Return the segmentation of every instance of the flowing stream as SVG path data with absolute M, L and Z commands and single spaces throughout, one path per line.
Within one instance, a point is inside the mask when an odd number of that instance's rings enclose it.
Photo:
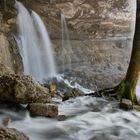
M 53 52 L 51 45 L 51 42 L 49 37 L 45 26 L 38 14 L 33 11 L 32 10 L 30 14 L 29 12 L 20 2 L 16 2 L 16 7 L 18 11 L 18 15 L 17 22 L 19 28 L 19 32 L 16 38 L 23 61 L 24 69 L 24 74 L 27 75 L 31 75 L 35 77 L 37 81 L 38 80 L 41 81 L 45 78 L 51 77 L 55 77 L 56 75 L 56 67 L 54 59 Z
M 109 102 L 103 99 L 97 98 L 93 98 L 86 96 L 88 97 L 80 97 L 64 102 L 59 102 L 58 107 L 59 105 L 59 113 L 67 116 L 67 119 L 64 121 L 58 121 L 55 119 L 53 119 L 42 117 L 31 118 L 28 113 L 27 113 L 26 117 L 23 117 L 23 114 L 17 113 L 11 113 L 11 111 L 6 110 L 4 111 L 6 115 L 4 116 L 12 116 L 18 118 L 22 118 L 24 119 L 12 121 L 9 125 L 9 127 L 13 128 L 13 127 L 19 130 L 24 132 L 28 137 L 29 135 L 30 140 L 139 140 L 140 138 L 140 113 L 136 111 L 133 111 L 127 112 L 118 109 L 118 103 L 116 102 Z

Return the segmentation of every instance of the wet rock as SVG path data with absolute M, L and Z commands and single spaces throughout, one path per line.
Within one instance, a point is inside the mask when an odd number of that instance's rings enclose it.
M 75 89 L 73 89 L 69 92 L 67 94 L 67 91 L 64 95 L 62 100 L 64 101 L 69 99 L 72 98 L 82 96 L 85 94 L 81 93 L 79 89 L 73 88 Z
M 133 109 L 133 106 L 131 100 L 126 99 L 122 99 L 121 103 L 120 104 L 120 108 L 125 110 L 129 110 Z
M 95 106 L 94 105 L 91 109 L 92 112 L 100 112 L 101 110 L 99 107 Z
M 16 129 L 11 128 L 7 128 L 0 126 L 0 140 L 29 140 L 29 139 L 25 134 L 21 132 L 16 130 Z
M 56 85 L 55 84 L 51 84 L 49 87 L 49 91 L 52 93 L 56 91 Z
M 29 104 L 27 107 L 31 115 L 35 116 L 39 116 L 52 117 L 56 117 L 58 114 L 58 106 L 57 106 L 53 104 L 49 104 L 37 103 L 32 103 L 34 104 Z
M 58 115 L 57 118 L 58 121 L 62 121 L 66 120 L 66 116 L 64 115 Z
M 50 93 L 52 97 L 54 97 L 57 89 L 56 84 L 54 82 L 50 81 L 47 85 L 44 85 L 49 89 L 49 93 Z
M 9 126 L 7 125 L 11 122 L 11 118 L 9 117 L 7 117 L 2 120 L 2 124 L 5 126 Z
M 34 103 L 46 103 L 51 102 L 51 97 L 46 88 L 43 87 L 30 76 L 26 76 L 10 74 L 8 75 L 6 75 L 0 76 L 0 101 L 7 101 L 17 103 L 23 104 Z
M 118 137 L 113 135 L 105 134 L 97 134 L 92 138 L 89 140 L 103 140 L 101 139 L 106 140 L 123 140 Z
M 134 105 L 133 108 L 138 111 L 140 112 L 140 106 L 136 105 Z

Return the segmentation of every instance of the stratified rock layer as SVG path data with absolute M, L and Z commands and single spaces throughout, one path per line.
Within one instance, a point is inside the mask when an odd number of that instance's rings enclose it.
M 71 34 L 71 38 L 74 39 L 81 39 L 83 40 L 88 39 L 99 38 L 118 37 L 123 37 L 127 36 L 130 32 L 131 18 L 131 8 L 132 4 L 131 0 L 44 0 L 32 0 L 28 1 L 22 0 L 27 7 L 31 8 L 41 15 L 45 22 L 48 28 L 50 34 L 52 38 L 59 38 L 61 39 L 60 17 L 61 13 L 63 13 L 67 21 L 68 26 Z

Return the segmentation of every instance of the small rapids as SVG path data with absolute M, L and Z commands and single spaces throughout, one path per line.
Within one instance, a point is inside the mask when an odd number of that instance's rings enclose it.
M 64 82 L 64 84 L 73 89 L 74 88 L 78 89 L 82 92 L 86 94 L 93 93 L 94 93 L 94 91 L 84 87 L 79 84 L 76 80 L 77 79 L 72 78 L 69 80 L 66 78 L 65 77 L 62 73 L 61 75 L 57 75 L 56 78 L 58 82 Z
M 0 118 L 1 122 L 5 117 L 10 117 L 12 121 L 8 125 L 9 128 L 15 128 L 20 131 L 24 132 L 31 140 L 140 140 L 140 113 L 134 110 L 130 111 L 124 111 L 119 109 L 117 101 L 108 101 L 102 98 L 97 98 L 89 96 L 85 96 L 83 97 L 79 97 L 63 102 L 59 100 L 54 99 L 59 108 L 59 115 L 66 115 L 66 120 L 62 121 L 58 121 L 58 120 L 54 118 L 36 117 L 30 117 L 28 111 L 24 108 L 25 106 L 16 109 L 7 107 L 1 105 L 0 114 Z M 74 88 L 73 84 L 66 79 L 65 80 L 63 75 L 59 75 L 56 79 L 65 82 L 69 86 Z M 81 91 L 86 88 L 82 87 Z M 138 90 L 139 86 L 137 89 Z
M 23 111 L 25 113 L 17 113 L 14 111 L 3 110 L 3 112 L 5 116 L 10 116 L 11 118 L 15 118 L 9 125 L 10 128 L 15 128 L 23 132 L 28 136 L 29 136 L 30 140 L 104 140 L 125 140 L 123 139 L 130 140 L 139 140 L 140 138 L 140 113 L 136 111 L 134 111 L 126 112 L 118 109 L 118 103 L 116 102 L 110 102 L 100 98 L 94 98 L 88 96 L 84 97 L 80 97 L 63 102 L 59 102 L 58 104 L 59 108 L 59 114 L 67 115 L 66 116 L 67 120 L 63 121 L 58 121 L 55 119 L 40 117 L 31 118 L 28 113 L 29 112 Z M 2 110 L 0 110 L 1 114 Z

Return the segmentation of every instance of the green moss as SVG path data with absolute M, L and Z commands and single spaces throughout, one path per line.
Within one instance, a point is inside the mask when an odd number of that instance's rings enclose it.
M 126 80 L 122 81 L 118 87 L 117 92 L 119 96 L 121 102 L 122 100 L 122 98 L 130 99 L 132 102 L 132 103 L 137 105 L 138 103 L 136 95 L 135 88 L 134 90 L 128 82 L 126 82 L 124 81 Z

